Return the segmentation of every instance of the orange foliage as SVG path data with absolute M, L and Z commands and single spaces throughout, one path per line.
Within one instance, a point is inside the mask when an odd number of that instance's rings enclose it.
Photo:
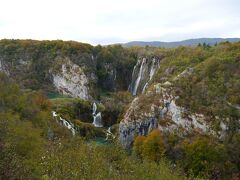
M 134 151 L 136 154 L 136 155 L 141 157 L 142 155 L 142 147 L 144 142 L 146 138 L 145 136 L 137 136 L 134 141 Z
M 163 155 L 165 151 L 165 147 L 162 134 L 161 133 L 159 129 L 154 129 L 147 137 L 141 136 L 139 136 L 135 138 L 134 145 L 133 149 L 136 154 L 148 160 L 155 161 L 159 161 Z

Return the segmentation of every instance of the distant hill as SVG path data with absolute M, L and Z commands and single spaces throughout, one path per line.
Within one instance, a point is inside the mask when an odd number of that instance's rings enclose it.
M 144 41 L 132 41 L 121 45 L 125 46 L 123 47 L 141 46 L 143 47 L 147 45 L 150 46 L 158 47 L 162 47 L 171 48 L 181 46 L 197 46 L 200 42 L 201 44 L 205 43 L 211 45 L 211 46 L 217 43 L 228 41 L 231 42 L 236 42 L 240 41 L 240 38 L 200 38 L 196 39 L 191 39 L 180 41 L 171 42 L 153 41 L 148 41 L 150 42 Z

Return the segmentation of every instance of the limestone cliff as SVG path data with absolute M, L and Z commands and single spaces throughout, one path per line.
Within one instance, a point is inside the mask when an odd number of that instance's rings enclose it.
M 130 105 L 125 114 L 119 126 L 119 139 L 121 144 L 126 148 L 130 147 L 136 135 L 147 135 L 151 130 L 155 128 L 159 128 L 163 132 L 176 132 L 181 136 L 185 135 L 189 133 L 196 132 L 202 134 L 210 134 L 219 137 L 223 136 L 223 135 L 227 129 L 227 119 L 218 119 L 220 127 L 219 131 L 215 131 L 212 127 L 211 121 L 206 117 L 202 114 L 197 113 L 193 113 L 189 111 L 185 108 L 180 106 L 176 103 L 179 97 L 174 93 L 174 87 L 172 83 L 182 77 L 190 75 L 193 71 L 193 68 L 188 68 L 180 74 L 171 82 L 167 81 L 163 83 L 154 84 L 143 94 L 135 98 Z
M 77 97 L 86 100 L 90 98 L 88 84 L 89 86 L 89 81 L 87 77 L 84 72 L 83 68 L 73 63 L 67 58 L 66 58 L 62 61 L 60 69 L 58 72 L 54 72 L 52 73 L 53 79 L 53 83 L 56 88 L 60 93 L 71 96 L 72 97 Z
M 134 56 L 130 54 L 128 50 L 117 45 L 104 47 L 100 46 L 95 47 L 88 44 L 71 41 L 46 41 L 24 40 L 0 40 L 0 71 L 6 73 L 11 78 L 20 84 L 23 88 L 37 90 L 42 90 L 47 93 L 56 91 L 74 97 L 78 97 L 84 99 L 95 98 L 104 92 L 126 91 L 131 80 L 131 73 L 136 60 Z

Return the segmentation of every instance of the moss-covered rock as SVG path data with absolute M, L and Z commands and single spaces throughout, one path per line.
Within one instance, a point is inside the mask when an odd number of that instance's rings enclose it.
M 104 137 L 106 136 L 103 128 L 95 127 L 94 126 L 94 125 L 90 123 L 86 123 L 82 122 L 79 120 L 74 120 L 75 129 L 79 135 L 86 138 L 87 139 L 92 139 L 98 137 Z

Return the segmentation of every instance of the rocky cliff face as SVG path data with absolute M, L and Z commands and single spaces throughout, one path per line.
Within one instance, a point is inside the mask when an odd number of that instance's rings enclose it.
M 28 88 L 34 86 L 34 88 L 38 88 L 37 83 L 43 84 L 46 88 L 55 90 L 62 94 L 67 95 L 73 97 L 77 97 L 86 100 L 91 98 L 89 91 L 89 80 L 96 81 L 96 78 L 93 74 L 91 77 L 90 73 L 86 74 L 85 71 L 85 66 L 80 66 L 72 62 L 69 57 L 58 57 L 51 60 L 54 61 L 54 65 L 45 66 L 42 70 L 38 75 L 43 77 L 37 77 L 35 78 L 33 74 L 39 70 L 34 71 L 35 65 L 31 60 L 23 56 L 23 58 L 17 59 L 12 62 L 2 57 L 0 60 L 0 71 L 6 74 L 17 81 L 22 83 L 21 85 L 25 86 Z M 54 68 L 57 63 L 60 67 L 56 70 Z M 42 89 L 45 87 L 39 87 Z M 45 81 L 44 83 L 41 81 Z
M 8 72 L 6 67 L 5 66 L 3 61 L 1 59 L 0 62 L 0 72 L 4 72 L 5 74 L 9 75 L 9 72 Z
M 140 106 L 138 105 L 139 101 L 139 97 L 136 97 L 132 102 L 124 117 L 124 119 L 120 122 L 119 129 L 119 138 L 120 142 L 125 148 L 129 148 L 131 145 L 136 134 L 137 135 L 146 135 L 152 130 L 158 127 L 158 118 L 156 117 L 153 109 L 151 109 L 151 111 L 139 114 L 138 113 L 139 109 L 140 111 Z
M 101 67 L 98 67 L 101 73 L 102 71 L 103 73 L 103 75 L 100 79 L 99 77 L 98 85 L 104 89 L 107 90 L 111 91 L 115 91 L 117 88 L 117 73 L 116 69 L 113 65 L 113 64 L 105 62 L 103 63 L 102 63 Z
M 146 89 L 153 76 L 158 69 L 160 65 L 160 61 L 158 58 L 152 57 L 154 58 L 150 58 L 142 57 L 144 58 L 139 58 L 136 65 L 135 65 L 133 70 L 131 83 L 129 87 L 130 92 L 135 96 L 135 95 L 143 93 Z
M 73 63 L 67 58 L 66 57 L 61 65 L 61 69 L 57 72 L 52 74 L 53 78 L 53 83 L 56 88 L 60 93 L 71 96 L 72 97 L 77 97 L 82 99 L 87 100 L 92 97 L 89 94 L 89 89 L 88 85 L 89 85 L 88 79 L 84 72 L 83 68 Z
M 175 132 L 182 136 L 190 133 L 194 132 L 202 134 L 210 134 L 219 137 L 223 136 L 227 128 L 227 119 L 217 119 L 220 123 L 220 130 L 216 131 L 212 128 L 211 120 L 210 122 L 207 116 L 206 118 L 203 114 L 192 113 L 183 107 L 177 105 L 176 101 L 180 98 L 174 93 L 174 88 L 171 84 L 179 78 L 190 75 L 193 71 L 193 68 L 188 68 L 175 78 L 172 83 L 168 81 L 162 83 L 158 83 L 153 85 L 143 94 L 133 100 L 130 106 L 126 112 L 124 117 L 120 123 L 119 128 L 119 139 L 121 144 L 126 148 L 130 148 L 136 135 L 147 135 L 151 130 L 155 128 L 159 128 L 163 132 Z
M 21 80 L 21 78 L 20 77 L 25 75 L 25 74 L 29 69 L 31 65 L 31 64 L 28 58 L 22 57 L 17 58 L 15 59 L 10 56 L 10 57 L 6 55 L 0 53 L 0 71 L 3 72 L 9 76 L 12 77 L 17 80 Z
M 94 47 L 88 44 L 70 41 L 45 41 L 23 40 L 0 40 L 0 70 L 19 83 L 24 88 L 36 90 L 42 90 L 48 93 L 56 91 L 74 97 L 78 97 L 84 99 L 90 99 L 101 95 L 102 92 L 112 92 L 120 90 L 125 91 L 130 83 L 130 78 L 133 67 L 135 63 L 135 56 L 133 58 L 128 51 L 120 46 L 101 47 L 101 46 Z M 54 67 L 58 65 L 58 69 Z
M 88 80 L 91 79 L 91 73 L 94 72 L 96 64 L 92 58 L 91 46 L 86 44 L 78 43 L 74 42 L 52 41 L 17 40 L 0 40 L 0 71 L 4 72 L 11 78 L 20 84 L 21 87 L 36 90 L 42 90 L 47 93 L 49 92 L 58 91 L 71 96 L 87 99 L 89 94 L 87 85 L 89 85 Z M 59 59 L 63 59 L 61 68 L 57 71 L 51 71 L 59 61 Z M 82 67 L 89 67 L 88 69 Z

